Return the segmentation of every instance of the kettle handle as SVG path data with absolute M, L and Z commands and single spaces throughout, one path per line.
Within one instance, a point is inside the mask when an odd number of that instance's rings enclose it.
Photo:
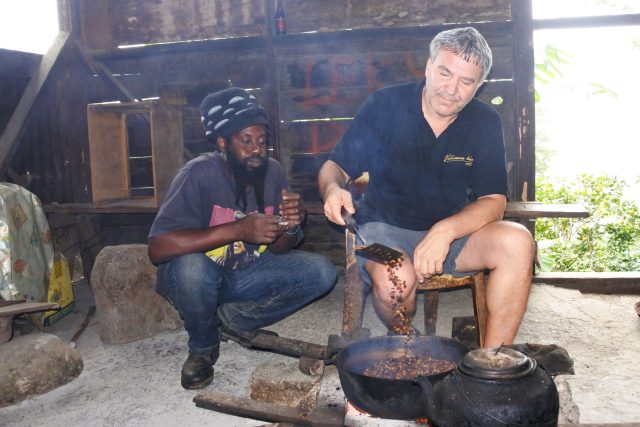
M 434 417 L 435 413 L 434 392 L 432 383 L 429 380 L 427 376 L 419 375 L 415 380 L 420 387 L 422 391 L 423 398 L 425 406 L 425 410 L 428 419 L 433 420 L 436 418 Z

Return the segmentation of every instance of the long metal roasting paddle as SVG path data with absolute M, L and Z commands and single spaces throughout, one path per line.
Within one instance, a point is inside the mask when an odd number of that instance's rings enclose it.
M 358 225 L 353 217 L 350 213 L 343 209 L 341 213 L 344 221 L 348 230 L 359 237 L 364 245 L 355 245 L 355 253 L 376 262 L 385 263 L 398 260 L 402 258 L 402 254 L 401 252 L 387 246 L 377 243 L 367 244 L 367 242 L 359 232 L 358 229 Z

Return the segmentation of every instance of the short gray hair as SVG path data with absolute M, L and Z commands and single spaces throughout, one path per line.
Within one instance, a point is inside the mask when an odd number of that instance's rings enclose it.
M 432 62 L 442 50 L 448 51 L 462 57 L 466 61 L 473 60 L 476 64 L 480 66 L 483 72 L 481 80 L 484 81 L 489 73 L 492 65 L 492 52 L 485 38 L 474 27 L 465 27 L 442 31 L 436 35 L 430 44 L 430 57 Z

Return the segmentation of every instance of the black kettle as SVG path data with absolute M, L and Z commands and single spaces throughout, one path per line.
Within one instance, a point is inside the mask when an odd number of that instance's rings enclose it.
M 433 424 L 440 427 L 481 426 L 558 426 L 559 398 L 555 384 L 546 371 L 539 367 L 533 358 L 515 349 L 501 347 L 499 348 L 482 348 L 471 351 L 464 356 L 454 371 L 432 387 L 421 381 L 423 388 L 433 388 L 425 391 L 427 411 Z

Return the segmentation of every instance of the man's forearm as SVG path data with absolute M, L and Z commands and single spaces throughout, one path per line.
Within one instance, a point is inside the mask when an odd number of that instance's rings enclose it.
M 335 188 L 345 188 L 349 177 L 335 162 L 328 160 L 322 166 L 318 174 L 318 185 L 320 194 L 323 200 L 326 200 L 328 194 Z
M 156 264 L 168 261 L 175 257 L 189 253 L 205 252 L 212 249 L 226 245 L 237 240 L 236 225 L 236 221 L 210 228 L 204 229 L 176 230 L 151 238 L 149 242 L 149 256 L 151 261 Z
M 503 217 L 506 204 L 506 196 L 495 194 L 482 197 L 468 205 L 457 213 L 440 221 L 433 226 L 432 230 L 435 229 L 445 232 L 451 236 L 452 240 L 457 239 L 475 232 L 489 223 L 501 220 Z

